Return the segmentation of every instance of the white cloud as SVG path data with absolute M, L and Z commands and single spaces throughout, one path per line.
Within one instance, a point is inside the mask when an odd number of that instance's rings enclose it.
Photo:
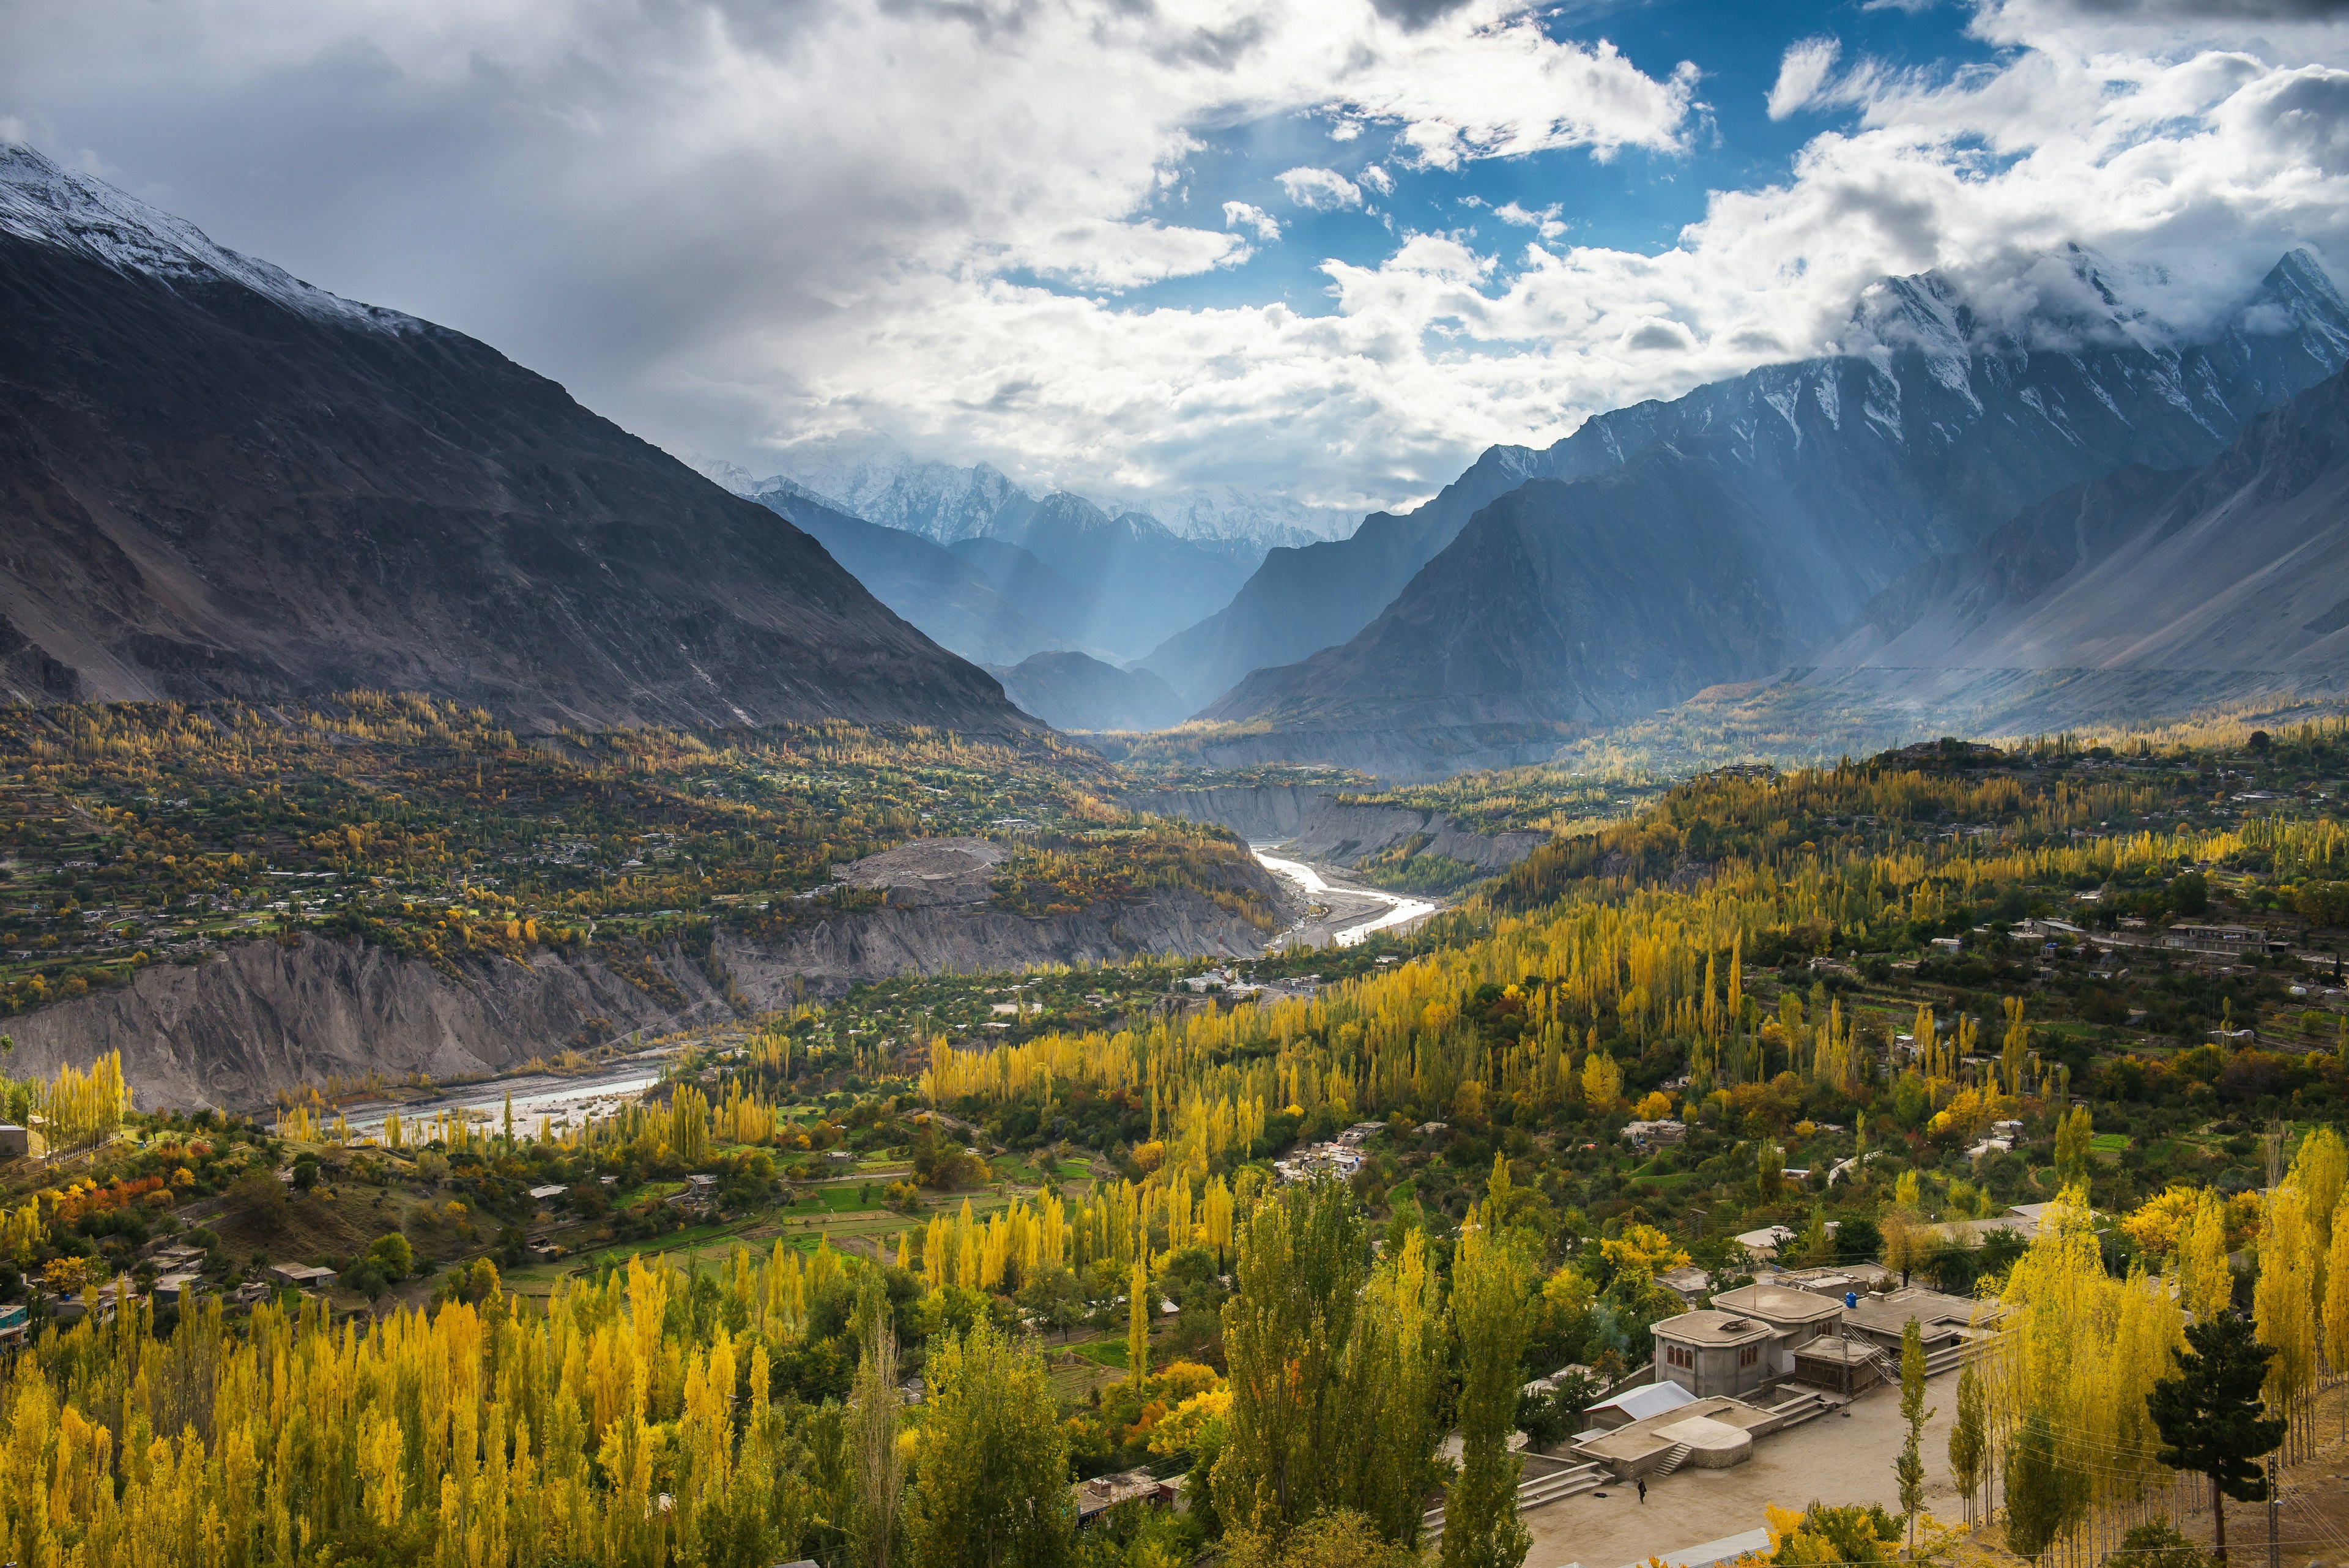
M 1280 224 L 1275 217 L 1262 209 L 1243 202 L 1226 201 L 1222 207 L 1226 228 L 1250 230 L 1261 240 L 1268 243 L 1278 240 L 1280 234 Z
M 1505 238 L 1397 233 L 1383 260 L 1324 265 L 1330 300 L 1316 316 L 1277 303 L 1171 307 L 1112 292 L 1236 265 L 1279 221 L 1199 181 L 1195 138 L 1257 117 L 1311 114 L 1395 140 L 1394 158 L 1433 169 L 1547 147 L 1677 149 L 1700 123 L 1692 72 L 1647 75 L 1610 49 L 1553 42 L 1507 0 L 1475 0 L 1408 28 L 1352 0 L 1203 0 L 1178 9 L 1085 0 L 606 4 L 602 0 L 84 1 L 14 14 L 0 62 L 0 110 L 88 167 L 322 286 L 439 319 L 484 337 L 649 437 L 759 465 L 761 451 L 828 435 L 879 434 L 917 452 L 1108 493 L 1222 483 L 1278 483 L 1309 501 L 1380 505 L 1434 489 L 1488 442 L 1555 440 L 1588 413 L 1836 344 L 1857 294 L 1879 275 L 1947 267 L 2013 311 L 2062 286 L 2024 261 L 2075 240 L 2130 268 L 2151 307 L 2189 320 L 2240 294 L 2290 244 L 2313 244 L 2349 277 L 2349 36 L 2292 18 L 2222 26 L 2106 0 L 1993 0 L 1973 25 L 1999 50 L 1993 64 L 1936 78 L 1826 61 L 1797 98 L 1855 108 L 1854 123 L 1814 137 L 1777 183 L 1711 195 L 1703 216 L 1652 254 L 1568 244 L 1554 214 L 1510 204 Z M 1315 190 L 1387 192 L 1366 171 Z
M 1331 170 L 1313 167 L 1299 167 L 1288 170 L 1277 177 L 1286 195 L 1298 205 L 1316 212 L 1361 206 L 1364 198 L 1359 186 Z
M 1779 74 L 1767 99 L 1767 113 L 1773 120 L 1785 119 L 1811 103 L 1818 96 L 1840 54 L 1840 42 L 1830 36 L 1799 40 L 1785 50 Z
M 1383 167 L 1374 163 L 1367 166 L 1361 171 L 1358 177 L 1361 184 L 1383 195 L 1391 195 L 1395 188 L 1392 178 Z
M 1566 225 L 1559 220 L 1560 205 L 1553 203 L 1537 211 L 1529 210 L 1514 201 L 1494 209 L 1495 216 L 1506 223 L 1519 226 L 1536 228 L 1543 239 L 1554 238 L 1565 233 Z

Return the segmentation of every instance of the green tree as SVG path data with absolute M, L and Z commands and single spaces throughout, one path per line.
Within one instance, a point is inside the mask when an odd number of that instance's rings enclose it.
M 1085 1315 L 1081 1287 L 1072 1272 L 1063 1265 L 1040 1267 L 1030 1279 L 1024 1282 L 1017 1295 L 1018 1304 L 1032 1315 L 1040 1325 L 1060 1329 L 1065 1341 L 1071 1329 Z
M 2267 1480 L 2255 1461 L 2280 1446 L 2287 1422 L 2262 1415 L 2261 1388 L 2274 1348 L 2256 1343 L 2250 1323 L 2229 1313 L 2186 1327 L 2189 1349 L 2178 1354 L 2177 1375 L 2158 1381 L 2147 1397 L 2147 1408 L 2165 1445 L 2157 1458 L 2170 1469 L 2203 1474 L 2211 1481 L 2214 1516 L 2214 1561 L 2227 1562 L 2223 1500 L 2254 1502 L 2267 1499 Z
M 1225 1538 L 1224 1568 L 1420 1568 L 1421 1559 L 1409 1549 L 1384 1540 L 1365 1516 L 1352 1511 L 1336 1510 L 1319 1514 L 1281 1541 L 1253 1531 L 1238 1531 Z
M 403 1234 L 392 1232 L 380 1237 L 369 1247 L 367 1256 L 381 1271 L 387 1280 L 395 1282 L 406 1278 L 414 1270 L 414 1258 L 411 1244 Z
M 1522 1383 L 1522 1354 L 1530 1328 L 1530 1271 L 1518 1249 L 1474 1219 L 1462 1231 L 1453 1268 L 1452 1319 L 1463 1366 L 1458 1420 L 1464 1445 L 1461 1471 L 1446 1497 L 1442 1568 L 1519 1568 L 1530 1545 L 1530 1536 L 1517 1517 L 1516 1491 L 1522 1463 L 1507 1448 Z
M 1075 1526 L 1065 1434 L 1058 1419 L 1057 1403 L 1040 1356 L 1013 1345 L 989 1324 L 981 1321 L 966 1334 L 934 1346 L 926 1366 L 928 1405 L 920 1464 L 903 1507 L 908 1556 L 915 1568 L 1063 1568 L 1075 1560 Z
M 1351 1338 L 1365 1276 L 1366 1233 L 1350 1192 L 1333 1180 L 1288 1187 L 1257 1206 L 1237 1238 L 1236 1293 L 1223 1308 L 1227 1380 L 1232 1397 L 1225 1445 L 1211 1476 L 1216 1509 L 1228 1526 L 1276 1542 L 1333 1502 L 1342 1471 L 1338 1460 L 1350 1450 L 1360 1425 L 1341 1371 Z
M 1900 1410 L 1907 1430 L 1902 1449 L 1895 1463 L 1900 1501 L 1906 1517 L 1909 1551 L 1914 1558 L 1916 1516 L 1922 1505 L 1926 1474 L 1920 1449 L 1922 1428 L 1935 1412 L 1925 1407 L 1926 1360 L 1919 1321 L 1911 1317 L 1904 1326 L 1900 1366 L 1901 1390 Z
M 1969 1364 L 1961 1374 L 1956 1416 L 1948 1438 L 1948 1456 L 1951 1473 L 1965 1501 L 1970 1521 L 1984 1476 L 1987 1459 L 1986 1399 L 1982 1377 L 1977 1368 Z
M 2027 1416 L 2005 1456 L 2004 1482 L 2008 1508 L 2007 1545 L 2019 1555 L 2036 1560 L 2071 1523 L 2085 1500 L 2084 1478 L 2064 1462 L 2046 1416 L 2034 1411 Z

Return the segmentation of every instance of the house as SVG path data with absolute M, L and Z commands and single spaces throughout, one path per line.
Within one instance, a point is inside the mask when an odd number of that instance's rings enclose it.
M 1350 1147 L 1359 1147 L 1371 1137 L 1385 1130 L 1385 1123 L 1367 1121 L 1351 1125 L 1338 1135 L 1336 1140 L 1340 1145 Z
M 1122 1503 L 1140 1501 L 1153 1507 L 1169 1507 L 1180 1493 L 1180 1480 L 1163 1480 L 1140 1469 L 1080 1482 L 1071 1487 L 1081 1528 Z
M 2269 946 L 2263 932 L 2239 925 L 2178 924 L 2170 926 L 2162 934 L 2160 945 L 2166 949 L 2220 956 L 2239 956 L 2248 953 L 2263 953 Z
M 1627 1124 L 1623 1130 L 1624 1136 L 1639 1147 L 1681 1143 L 1686 1138 L 1685 1124 L 1677 1119 L 1664 1118 L 1653 1120 L 1635 1120 Z
M 1757 1390 L 1777 1377 L 1777 1362 L 1771 1353 L 1775 1333 L 1770 1324 L 1754 1318 L 1715 1309 L 1702 1309 L 1661 1321 L 1651 1325 L 1657 1387 L 1669 1381 L 1695 1398 L 1742 1395 Z
M 1837 1334 L 1844 1311 L 1842 1301 L 1809 1292 L 1770 1283 L 1755 1283 L 1715 1294 L 1712 1310 L 1731 1316 L 1755 1320 L 1771 1330 L 1768 1346 L 1763 1357 L 1772 1381 L 1794 1375 L 1794 1352 L 1821 1334 Z
M 26 1306 L 20 1304 L 0 1305 L 0 1346 L 21 1345 L 28 1337 L 29 1321 Z
M 190 1272 L 160 1275 L 151 1283 L 150 1293 L 155 1305 L 181 1304 L 189 1297 L 201 1293 L 202 1286 L 199 1276 Z
M 1624 1391 L 1588 1407 L 1584 1415 L 1591 1430 L 1616 1429 L 1668 1413 L 1693 1402 L 1696 1397 L 1676 1382 L 1656 1381 Z
M 1723 1397 L 1699 1401 L 1676 1389 L 1682 1397 L 1666 1408 L 1623 1426 L 1580 1434 L 1571 1443 L 1576 1457 L 1606 1467 L 1619 1481 L 1644 1479 L 1672 1464 L 1709 1469 L 1727 1468 L 1751 1458 L 1753 1439 L 1781 1428 L 1788 1416 Z
M 1702 1269 L 1691 1265 L 1670 1270 L 1657 1275 L 1655 1282 L 1671 1292 L 1686 1304 L 1692 1307 L 1696 1305 L 1710 1287 L 1710 1274 Z
M 1917 1287 L 1878 1295 L 1862 1296 L 1844 1312 L 1847 1336 L 1861 1341 L 1884 1355 L 1891 1367 L 1897 1369 L 1906 1326 L 1912 1321 L 1918 1324 L 1930 1376 L 1959 1366 L 1975 1345 L 1989 1336 L 1981 1325 L 2002 1311 L 1995 1305 Z
M 1839 1300 L 1852 1293 L 1866 1293 L 1891 1276 L 1875 1263 L 1841 1265 L 1778 1272 L 1768 1282 L 1775 1285 L 1801 1290 Z
M 0 1160 L 43 1158 L 46 1155 L 46 1141 L 39 1132 L 27 1127 L 0 1122 Z
M 1794 1352 L 1794 1381 L 1850 1397 L 1873 1386 L 1886 1376 L 1880 1352 L 1871 1346 L 1839 1337 L 1820 1336 Z
M 264 1271 L 267 1277 L 281 1286 L 300 1290 L 323 1289 L 331 1284 L 336 1277 L 336 1271 L 324 1267 L 289 1263 L 272 1265 Z
M 534 1202 L 546 1203 L 560 1200 L 567 1194 L 568 1189 L 561 1184 L 545 1184 L 528 1189 L 528 1195 Z
M 1766 1227 L 1737 1235 L 1733 1240 L 1745 1252 L 1750 1260 L 1760 1263 L 1775 1257 L 1777 1248 L 1795 1239 L 1795 1231 L 1783 1225 Z

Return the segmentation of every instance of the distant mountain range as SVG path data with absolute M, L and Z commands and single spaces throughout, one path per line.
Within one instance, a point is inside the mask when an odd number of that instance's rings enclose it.
M 779 476 L 856 515 L 947 543 L 989 532 L 989 522 L 1009 507 L 1042 499 L 985 462 L 965 467 L 916 459 L 885 443 L 810 444 L 785 453 Z M 1092 497 L 1092 502 L 1113 515 L 1140 513 L 1185 540 L 1247 546 L 1251 566 L 1266 548 L 1342 536 L 1352 531 L 1359 514 L 1344 509 L 1309 505 L 1274 490 L 1210 483 L 1122 498 Z M 713 465 L 735 487 L 751 494 L 763 483 L 733 463 Z
M 862 520 L 933 551 L 947 547 L 1003 598 L 1009 617 L 981 612 L 969 587 L 934 560 L 916 571 L 906 547 L 896 546 L 895 565 L 878 579 L 843 559 L 885 604 L 965 656 L 990 662 L 1014 661 L 1041 649 L 1091 649 L 1119 659 L 1136 659 L 1168 636 L 1226 605 L 1261 556 L 1247 542 L 1185 539 L 1138 511 L 1112 515 L 1081 497 L 1062 492 L 1034 498 L 989 470 L 950 470 L 937 463 L 900 468 L 885 486 L 870 469 L 852 490 L 862 501 L 823 493 L 788 475 L 751 481 L 726 464 L 717 471 L 748 495 L 793 521 L 823 515 Z
M 1124 670 L 1072 651 L 1044 651 L 1009 667 L 988 666 L 1013 701 L 1023 711 L 1059 729 L 1072 731 L 1150 731 L 1180 723 L 1186 708 L 1174 691 L 1148 671 Z
M 194 228 L 17 146 L 0 147 L 0 700 L 285 698 L 357 687 L 419 690 L 485 706 L 526 730 L 656 722 L 718 725 L 837 717 L 1010 732 L 1031 728 L 989 677 L 890 613 L 812 539 L 579 406 L 558 387 L 462 335 L 403 315 L 343 300 L 214 244 Z
M 1546 452 L 1495 448 L 1436 499 L 1405 517 L 1371 519 L 1351 540 L 1273 555 L 1225 612 L 1162 646 L 1143 664 L 1191 697 L 1251 659 L 1257 662 L 1203 715 L 1267 731 L 1266 753 L 1413 774 L 1547 755 L 1563 732 L 1651 711 L 1714 683 L 1762 678 L 1840 636 L 1878 594 L 1928 561 L 1968 551 L 1993 529 L 2051 494 L 2133 464 L 2173 470 L 2209 462 L 2259 414 L 2334 373 L 2349 356 L 2349 310 L 2312 256 L 2294 252 L 2221 327 L 2187 344 L 2126 309 L 2085 254 L 2070 258 L 2102 315 L 1993 332 L 1940 277 L 1888 281 L 1855 311 L 1851 337 L 1866 350 L 1763 369 L 1676 399 L 1600 416 Z M 1299 657 L 1299 641 L 1343 639 Z

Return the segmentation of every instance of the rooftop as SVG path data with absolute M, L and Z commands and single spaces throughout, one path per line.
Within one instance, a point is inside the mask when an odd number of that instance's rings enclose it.
M 1719 1310 L 1702 1309 L 1659 1321 L 1651 1325 L 1651 1332 L 1657 1336 L 1692 1344 L 1713 1345 L 1734 1345 L 1769 1337 L 1773 1331 L 1771 1324 L 1754 1318 Z
M 1839 1300 L 1812 1292 L 1758 1282 L 1715 1294 L 1713 1306 L 1724 1313 L 1759 1317 L 1775 1326 L 1816 1323 L 1839 1318 L 1844 1310 Z

